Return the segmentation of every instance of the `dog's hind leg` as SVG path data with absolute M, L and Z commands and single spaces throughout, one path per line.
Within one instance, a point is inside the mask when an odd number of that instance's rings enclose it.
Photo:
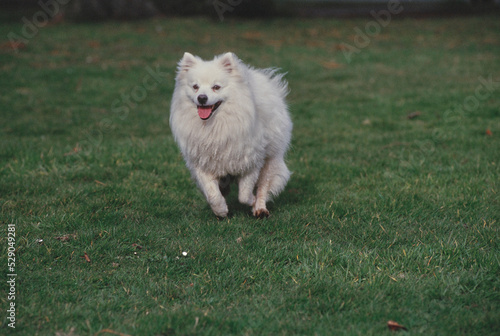
M 255 202 L 255 197 L 253 193 L 257 181 L 259 177 L 260 168 L 256 168 L 248 174 L 240 177 L 238 184 L 239 193 L 238 195 L 238 199 L 240 203 L 250 205 L 248 206 L 253 206 Z
M 266 207 L 266 203 L 268 200 L 270 194 L 277 195 L 283 190 L 290 176 L 290 172 L 287 167 L 282 157 L 281 157 L 267 159 L 265 164 L 260 173 L 259 179 L 257 183 L 257 191 L 256 200 L 253 209 L 253 215 L 259 218 L 269 217 L 269 212 Z

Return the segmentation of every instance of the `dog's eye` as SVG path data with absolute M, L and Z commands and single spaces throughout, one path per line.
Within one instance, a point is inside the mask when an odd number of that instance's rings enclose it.
M 193 88 L 196 92 L 199 88 L 199 87 L 196 83 L 194 86 L 193 84 Z
M 221 87 L 218 85 L 214 85 L 212 88 L 213 91 L 218 91 Z

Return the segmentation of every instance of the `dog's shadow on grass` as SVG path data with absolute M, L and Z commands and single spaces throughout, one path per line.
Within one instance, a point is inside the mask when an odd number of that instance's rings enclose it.
M 272 215 L 274 209 L 278 209 L 285 210 L 294 208 L 303 204 L 314 195 L 317 194 L 317 189 L 316 185 L 304 177 L 292 176 L 292 177 L 282 193 L 268 201 L 267 206 Z M 225 196 L 229 209 L 229 218 L 239 214 L 251 214 L 251 208 L 247 205 L 239 203 L 238 198 L 238 188 L 236 184 L 232 182 L 231 186 L 231 190 L 229 194 Z
M 308 178 L 296 175 L 292 175 L 292 176 L 284 191 L 275 199 L 275 203 L 285 207 L 294 207 L 298 206 L 303 205 L 315 195 L 318 193 L 318 189 L 315 183 Z

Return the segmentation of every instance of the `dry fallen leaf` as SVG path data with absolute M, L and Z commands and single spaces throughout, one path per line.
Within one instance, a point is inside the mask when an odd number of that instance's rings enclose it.
M 71 152 L 65 153 L 64 156 L 68 156 L 76 154 L 81 151 L 81 149 L 78 143 L 77 143 L 75 147 L 73 148 Z
M 11 42 L 7 42 L 0 44 L 0 50 L 8 50 L 10 49 L 15 50 L 24 49 L 27 47 L 25 43 L 13 41 L 9 41 Z
M 387 324 L 388 328 L 392 331 L 397 331 L 402 329 L 403 330 L 407 331 L 408 329 L 405 327 L 394 321 L 391 320 L 387 322 Z
M 135 247 L 137 249 L 142 249 L 143 247 L 135 243 L 134 244 L 133 242 L 132 247 Z
M 76 234 L 66 234 L 62 236 L 55 237 L 56 240 L 59 240 L 63 242 L 70 241 L 68 240 L 74 239 L 76 238 Z
M 280 48 L 282 46 L 283 42 L 282 40 L 266 40 L 264 43 L 267 45 L 272 46 L 276 48 Z
M 409 113 L 407 116 L 408 119 L 413 119 L 421 115 L 421 112 L 419 111 L 416 111 Z
M 262 33 L 257 31 L 248 31 L 243 34 L 243 38 L 247 39 L 248 40 L 258 40 L 262 38 Z
M 87 44 L 90 48 L 94 49 L 98 49 L 102 46 L 101 45 L 99 41 L 94 41 L 95 40 L 91 41 L 88 41 Z
M 124 336 L 130 336 L 130 335 L 115 331 L 111 329 L 106 329 L 108 328 L 104 329 L 103 329 L 93 335 L 96 336 L 100 334 L 106 333 L 115 335 Z
M 86 262 L 90 263 L 91 261 L 91 260 L 86 252 L 84 252 L 84 256 L 81 257 L 83 258 L 87 261 Z
M 489 129 L 486 130 L 486 135 L 491 136 L 492 136 L 492 131 Z
M 334 61 L 324 61 L 326 62 L 321 62 L 321 65 L 326 69 L 337 69 L 343 67 L 343 65 Z
M 75 327 L 71 327 L 71 329 L 67 332 L 59 331 L 55 333 L 55 336 L 76 336 L 75 331 Z
M 340 45 L 336 45 L 335 48 L 337 50 L 342 51 L 347 49 L 346 45 L 342 44 L 338 44 Z

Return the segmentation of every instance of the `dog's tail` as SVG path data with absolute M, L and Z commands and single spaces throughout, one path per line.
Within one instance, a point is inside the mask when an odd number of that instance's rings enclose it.
M 282 69 L 278 68 L 268 68 L 262 70 L 263 74 L 267 76 L 271 81 L 280 93 L 283 98 L 287 96 L 288 95 L 290 91 L 288 87 L 288 82 L 283 78 L 285 77 L 287 73 L 280 73 L 278 72 Z

